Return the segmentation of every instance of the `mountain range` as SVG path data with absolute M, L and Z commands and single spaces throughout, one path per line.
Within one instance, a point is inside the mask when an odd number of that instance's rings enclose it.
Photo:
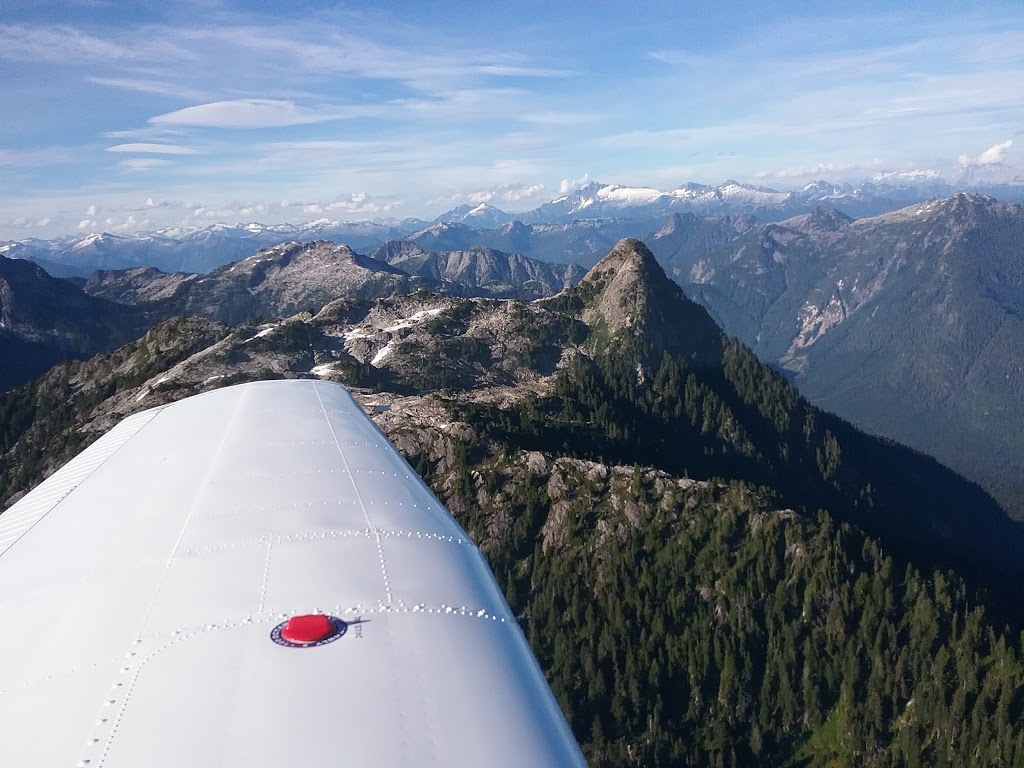
M 641 242 L 624 239 L 573 288 L 541 300 L 520 301 L 419 292 L 385 298 L 338 298 L 317 311 L 230 327 L 210 318 L 169 319 L 132 344 L 82 363 L 66 363 L 0 397 L 0 496 L 9 502 L 124 415 L 215 387 L 267 377 L 316 377 L 345 382 L 470 533 L 486 555 L 592 765 L 802 765 L 1015 764 L 1024 759 L 1018 697 L 1024 668 L 1018 642 L 1024 534 L 983 491 L 926 456 L 861 432 L 805 401 L 787 381 L 719 329 L 706 310 L 689 300 Z
M 584 270 L 576 265 L 552 264 L 480 247 L 456 252 L 426 252 L 411 243 L 394 241 L 376 251 L 377 259 L 325 241 L 276 245 L 202 275 L 191 273 L 166 273 L 151 267 L 95 272 L 87 279 L 55 279 L 31 261 L 0 257 L 0 353 L 0 391 L 31 379 L 62 360 L 87 357 L 133 340 L 157 322 L 171 317 L 198 316 L 235 324 L 259 317 L 285 317 L 304 310 L 313 313 L 340 296 L 356 299 L 402 295 L 425 290 L 456 295 L 533 299 L 551 295 L 578 281 Z
M 975 194 L 962 193 L 874 217 L 855 220 L 826 208 L 782 222 L 769 224 L 741 218 L 700 219 L 676 217 L 651 240 L 652 248 L 676 280 L 721 323 L 724 329 L 750 345 L 761 357 L 784 369 L 809 400 L 871 431 L 916 447 L 980 482 L 1017 516 L 1024 515 L 1024 438 L 1018 428 L 1024 416 L 1024 208 Z
M 546 260 L 593 265 L 620 237 L 649 237 L 671 214 L 686 213 L 710 216 L 751 214 L 765 221 L 778 221 L 826 206 L 854 217 L 873 216 L 938 196 L 947 196 L 968 187 L 1004 200 L 1024 202 L 1024 182 L 998 164 L 964 168 L 959 181 L 952 185 L 932 174 L 882 174 L 875 180 L 855 185 L 816 181 L 789 192 L 730 181 L 714 186 L 689 182 L 669 191 L 593 182 L 529 211 L 508 213 L 486 203 L 460 205 L 429 222 L 416 219 L 346 222 L 322 219 L 303 224 L 250 224 L 173 227 L 143 234 L 97 233 L 46 240 L 32 239 L 0 243 L 0 255 L 35 260 L 52 275 L 88 277 L 93 271 L 153 266 L 166 272 L 206 272 L 269 247 L 292 241 L 326 240 L 345 244 L 359 252 L 370 251 L 388 241 L 409 238 L 427 250 L 461 250 L 474 246 L 484 246 Z M 446 225 L 460 225 L 463 229 L 446 229 Z
M 426 289 L 461 295 L 532 298 L 550 295 L 579 279 L 582 269 L 560 263 L 575 255 L 587 267 L 609 250 L 617 239 L 645 230 L 653 252 L 671 276 L 724 327 L 789 376 L 812 401 L 873 432 L 896 439 L 934 456 L 984 485 L 1013 515 L 1024 515 L 1024 442 L 1013 425 L 1024 420 L 1021 386 L 1020 276 L 1021 208 L 973 193 L 963 193 L 856 220 L 833 208 L 817 207 L 783 221 L 768 222 L 747 212 L 711 216 L 677 211 L 664 218 L 573 219 L 559 223 L 509 223 L 485 230 L 458 223 L 435 223 L 384 242 L 364 257 L 341 245 L 277 245 L 203 275 L 150 270 L 102 271 L 79 283 L 91 296 L 142 308 L 148 320 L 125 319 L 132 331 L 87 345 L 54 342 L 42 325 L 35 328 L 35 347 L 6 359 L 35 359 L 5 385 L 25 381 L 55 361 L 108 349 L 163 318 L 190 313 L 235 324 L 256 316 L 276 317 L 319 307 L 336 296 L 378 297 Z M 593 185 L 576 193 L 573 205 L 603 190 L 606 201 L 619 196 L 634 213 L 642 211 L 650 193 Z M 496 209 L 482 204 L 462 211 L 466 215 L 494 217 Z M 790 194 L 746 189 L 745 193 L 773 196 Z M 711 195 L 690 185 L 690 196 Z M 711 197 L 726 199 L 727 184 Z
M 813 181 L 796 190 L 783 191 L 729 180 L 717 186 L 689 182 L 669 191 L 592 182 L 532 210 L 513 214 L 484 203 L 475 206 L 461 205 L 436 218 L 433 223 L 461 223 L 479 229 L 495 228 L 516 220 L 525 223 L 562 223 L 580 218 L 595 219 L 605 218 L 662 219 L 672 214 L 689 212 L 704 215 L 753 214 L 765 220 L 779 220 L 823 206 L 834 208 L 856 218 L 880 214 L 932 197 L 952 195 L 964 189 L 986 192 L 1005 200 L 1024 201 L 1024 179 L 1000 164 L 964 168 L 951 184 L 934 174 L 880 174 L 875 179 L 856 184 Z

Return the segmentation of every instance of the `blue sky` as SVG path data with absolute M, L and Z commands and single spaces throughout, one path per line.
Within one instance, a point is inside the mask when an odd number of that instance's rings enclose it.
M 0 15 L 0 239 L 223 222 L 432 216 L 461 203 L 485 201 L 509 210 L 529 209 L 586 179 L 669 189 L 691 180 L 716 184 L 730 177 L 783 189 L 814 179 L 857 180 L 888 171 L 933 170 L 952 178 L 961 166 L 978 161 L 1024 167 L 1024 18 L 1020 2 L 918 3 L 692 2 L 450 2 L 334 3 L 297 0 L 246 3 L 229 0 L 2 0 Z

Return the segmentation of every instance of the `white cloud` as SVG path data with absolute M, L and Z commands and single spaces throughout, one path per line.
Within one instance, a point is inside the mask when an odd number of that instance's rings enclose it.
M 543 193 L 545 186 L 540 183 L 527 186 L 520 183 L 509 183 L 467 192 L 452 192 L 426 201 L 426 205 L 433 208 L 440 207 L 450 208 L 465 203 L 471 203 L 477 205 L 484 203 L 491 204 L 495 202 L 506 203 L 513 203 L 536 202 Z
M 701 67 L 706 66 L 714 61 L 711 57 L 684 50 L 672 49 L 660 50 L 652 51 L 647 54 L 647 58 L 675 67 Z
M 559 187 L 559 195 L 563 196 L 568 195 L 592 182 L 589 173 L 585 173 L 581 178 L 576 180 L 566 179 L 561 180 Z
M 552 68 L 506 65 L 486 64 L 475 67 L 475 71 L 489 75 L 515 77 L 558 78 L 570 77 L 576 74 L 573 70 Z
M 844 163 L 828 162 L 785 168 L 774 171 L 762 171 L 755 174 L 755 178 L 764 179 L 776 178 L 781 179 L 794 179 L 830 176 L 839 176 L 877 168 L 883 165 L 881 159 L 876 158 L 869 162 L 863 163 Z
M 123 160 L 118 162 L 118 166 L 132 172 L 141 172 L 151 170 L 172 164 L 168 160 L 153 158 L 134 158 Z
M 316 110 L 298 106 L 293 101 L 266 99 L 242 99 L 207 103 L 152 117 L 149 122 L 154 125 L 174 125 L 227 128 L 255 128 L 282 127 L 316 123 L 348 117 L 359 116 L 360 110 L 353 108 L 346 110 Z
M 239 26 L 188 30 L 182 33 L 182 39 L 192 43 L 213 43 L 218 49 L 243 58 L 258 55 L 261 68 L 305 76 L 310 74 L 393 80 L 405 83 L 421 90 L 432 90 L 451 86 L 456 83 L 490 77 L 550 78 L 572 76 L 575 72 L 561 68 L 534 65 L 518 53 L 496 51 L 493 47 L 482 47 L 476 50 L 448 45 L 429 50 L 429 46 L 423 44 L 395 46 L 357 35 L 299 23 L 274 27 Z
M 356 215 L 375 215 L 390 212 L 397 204 L 393 202 L 382 203 L 374 201 L 366 192 L 357 192 L 329 201 L 300 203 L 285 201 L 281 201 L 280 207 L 285 208 L 301 206 L 304 213 L 310 214 L 335 213 L 341 213 L 349 216 Z
M 80 230 L 93 229 L 97 226 L 95 220 L 85 219 L 80 221 L 77 227 Z
M 112 217 L 108 217 L 104 222 L 104 227 L 107 231 L 114 232 L 132 232 L 144 230 L 152 224 L 149 219 L 138 219 L 134 215 L 130 215 L 122 220 Z
M 117 60 L 129 57 L 129 51 L 125 47 L 81 32 L 69 26 L 56 26 L 44 28 L 15 25 L 0 25 L 0 59 L 24 61 L 64 61 L 69 59 L 88 60 Z
M 1007 140 L 988 149 L 979 156 L 977 163 L 981 165 L 995 164 L 1004 162 L 1007 158 L 1013 145 L 1013 140 Z
M 145 93 L 183 99 L 200 100 L 207 96 L 199 90 L 161 81 L 125 78 L 89 77 L 88 82 L 98 85 L 141 93 Z
M 506 190 L 502 195 L 503 199 L 509 202 L 517 202 L 528 199 L 539 197 L 543 192 L 545 188 L 543 184 L 536 184 L 532 186 Z
M 179 145 L 151 143 L 129 143 L 106 147 L 107 152 L 123 153 L 162 154 L 171 155 L 192 155 L 197 154 L 196 150 L 192 148 Z
M 97 205 L 93 204 L 88 207 L 86 211 L 86 215 L 91 216 L 95 216 L 100 209 Z

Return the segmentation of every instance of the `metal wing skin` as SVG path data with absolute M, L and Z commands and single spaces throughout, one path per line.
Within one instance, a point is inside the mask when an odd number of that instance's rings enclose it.
M 320 766 L 585 766 L 584 759 L 518 626 L 478 549 L 342 386 L 323 382 L 275 380 L 221 389 L 132 416 L 0 516 L 0 765 L 16 768 L 162 768 Z M 312 640 L 302 635 L 299 616 L 313 616 L 314 629 L 330 628 Z

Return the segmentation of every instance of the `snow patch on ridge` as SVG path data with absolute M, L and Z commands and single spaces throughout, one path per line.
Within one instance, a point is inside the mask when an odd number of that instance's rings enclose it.
M 371 365 L 375 367 L 379 367 L 391 352 L 393 342 L 390 342 L 378 351 L 371 361 Z
M 381 329 L 386 332 L 394 332 L 406 328 L 410 328 L 426 319 L 437 315 L 444 311 L 444 308 L 432 308 L 418 311 L 408 318 L 401 319 L 395 324 Z

